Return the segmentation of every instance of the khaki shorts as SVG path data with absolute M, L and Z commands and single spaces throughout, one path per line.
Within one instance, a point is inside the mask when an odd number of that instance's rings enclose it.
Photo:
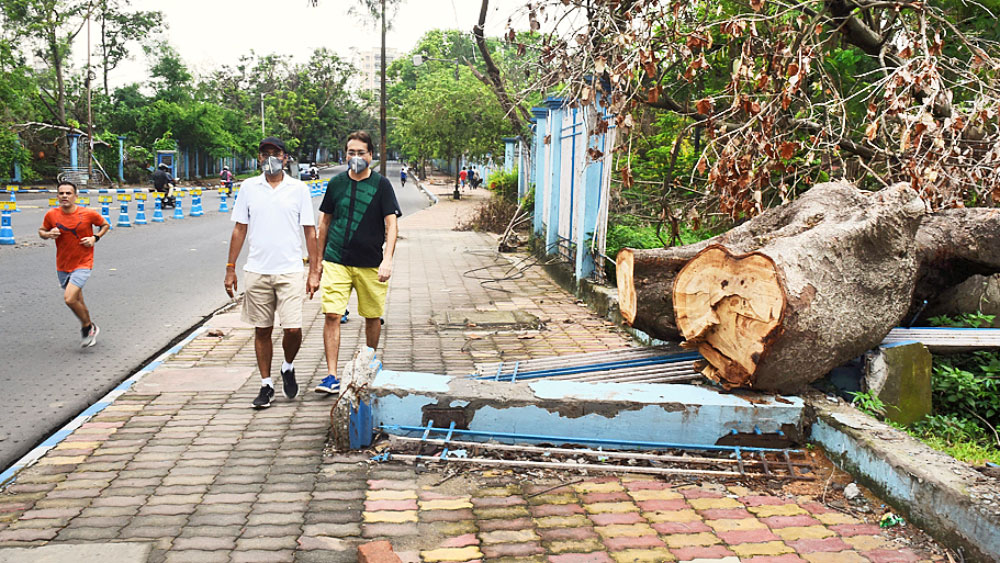
M 358 314 L 365 318 L 381 318 L 384 313 L 388 282 L 378 282 L 378 268 L 373 267 L 367 268 L 346 266 L 331 262 L 323 261 L 323 270 L 321 287 L 323 313 L 343 315 L 347 307 L 352 288 L 356 290 L 358 295 Z
M 245 291 L 241 315 L 243 321 L 259 328 L 273 327 L 276 312 L 283 329 L 302 327 L 302 310 L 305 293 L 305 279 L 303 271 L 285 274 L 259 274 L 245 271 Z

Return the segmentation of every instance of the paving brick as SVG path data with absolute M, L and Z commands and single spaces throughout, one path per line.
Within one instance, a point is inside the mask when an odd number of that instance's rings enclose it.
M 236 549 L 240 551 L 254 551 L 258 550 L 271 551 L 276 551 L 290 549 L 295 549 L 297 546 L 297 535 L 282 537 L 242 537 L 236 541 Z
M 861 524 L 862 522 L 858 519 L 849 515 L 834 511 L 818 513 L 813 512 L 814 518 L 823 524 L 827 526 L 849 524 Z
M 670 489 L 644 489 L 640 490 L 629 490 L 629 496 L 636 501 L 672 500 L 682 500 L 685 498 L 679 493 Z
M 535 519 L 536 526 L 540 528 L 547 528 L 558 527 L 560 528 L 584 526 L 589 527 L 593 524 L 587 517 L 580 515 L 573 516 L 558 516 L 540 517 Z
M 870 560 L 854 551 L 843 551 L 839 552 L 817 552 L 802 555 L 803 560 L 813 563 L 866 563 Z
M 604 493 L 624 491 L 625 489 L 621 483 L 612 478 L 611 480 L 592 480 L 572 485 L 572 488 L 579 493 Z
M 671 553 L 680 561 L 703 560 L 723 559 L 724 558 L 734 556 L 734 553 L 725 546 L 721 545 L 714 545 L 710 546 L 695 546 L 670 548 Z
M 507 496 L 505 497 L 476 497 L 471 499 L 472 505 L 477 508 L 507 507 L 512 506 L 526 505 L 527 503 L 523 497 L 519 496 Z
M 807 511 L 795 504 L 783 504 L 781 505 L 763 505 L 747 507 L 748 510 L 760 518 L 764 518 L 776 516 L 791 516 L 807 514 Z
M 556 555 L 551 555 L 548 559 L 550 563 L 614 563 L 614 561 L 606 552 L 596 552 L 594 553 L 567 553 Z
M 723 509 L 736 509 L 743 508 L 743 505 L 735 499 L 724 497 L 694 497 L 696 498 L 687 497 L 687 503 L 696 510 Z
M 610 502 L 608 503 L 603 503 L 585 504 L 584 509 L 590 514 L 613 513 L 618 513 L 635 512 L 640 509 L 632 502 Z
M 530 512 L 534 517 L 539 518 L 550 516 L 568 516 L 585 513 L 584 508 L 578 504 L 544 504 L 530 507 Z
M 362 536 L 366 538 L 390 537 L 403 536 L 412 536 L 417 535 L 418 531 L 416 524 L 412 523 L 366 523 L 361 526 L 362 530 Z
M 909 549 L 889 550 L 879 550 L 864 552 L 863 555 L 874 563 L 908 563 L 918 561 L 919 557 Z
M 527 542 L 525 543 L 501 543 L 481 546 L 480 548 L 485 558 L 522 557 L 545 553 L 544 549 L 536 542 Z
M 365 498 L 368 500 L 396 500 L 417 499 L 416 491 L 410 490 L 405 490 L 384 489 L 380 490 L 372 490 L 368 491 Z
M 617 537 L 608 537 L 604 538 L 604 543 L 610 551 L 620 551 L 628 549 L 666 548 L 666 544 L 656 535 L 648 535 L 646 536 L 639 536 L 631 537 L 627 536 Z
M 751 519 L 726 519 L 706 520 L 706 522 L 711 528 L 717 532 L 727 532 L 741 530 L 756 530 L 767 529 L 765 523 L 759 520 L 750 518 Z
M 759 529 L 739 530 L 719 532 L 717 534 L 724 542 L 728 544 L 759 543 L 777 541 L 783 539 L 765 527 Z
M 367 523 L 393 523 L 418 522 L 417 511 L 412 510 L 410 511 L 385 511 L 369 512 L 367 511 L 363 513 L 363 521 Z
M 477 523 L 480 531 L 487 532 L 498 530 L 516 530 L 527 529 L 533 527 L 533 521 L 529 518 L 518 518 L 510 520 L 500 519 L 481 520 Z M 421 520 L 426 521 L 423 514 L 421 514 Z M 470 519 L 472 518 L 470 513 Z
M 232 550 L 236 545 L 235 541 L 231 538 L 221 537 L 209 537 L 178 537 L 172 541 L 171 549 L 184 550 L 200 550 L 204 551 L 227 550 Z
M 700 515 L 690 508 L 685 510 L 665 511 L 644 512 L 640 514 L 650 522 L 678 522 L 701 521 Z
M 794 552 L 791 548 L 779 540 L 759 543 L 743 543 L 735 545 L 731 545 L 728 547 L 742 559 L 744 559 L 760 555 L 769 556 L 775 556 Z
M 505 507 L 487 508 L 473 509 L 477 518 L 482 519 L 504 518 L 509 519 L 527 517 L 530 515 L 526 506 L 513 506 L 511 507 Z
M 319 524 L 303 526 L 302 534 L 306 536 L 324 536 L 345 538 L 348 537 L 358 537 L 361 533 L 361 525 L 356 522 L 351 523 L 339 524 Z
M 739 497 L 739 501 L 746 506 L 751 507 L 770 505 L 776 505 L 795 504 L 793 500 L 787 498 L 768 495 L 753 495 L 747 496 Z
M 873 551 L 883 549 L 890 549 L 893 547 L 887 539 L 881 536 L 858 535 L 843 538 L 844 542 L 851 546 L 845 549 L 853 549 L 860 552 Z
M 265 550 L 254 550 L 252 551 L 241 551 L 233 552 L 230 561 L 233 563 L 290 563 L 294 561 L 294 550 L 279 550 L 275 551 Z
M 469 533 L 446 539 L 442 542 L 439 547 L 444 548 L 454 548 L 465 547 L 474 545 L 478 545 L 480 541 L 474 533 Z
M 790 541 L 786 541 L 786 544 L 793 548 L 798 554 L 806 554 L 816 552 L 834 552 L 851 550 L 852 546 L 839 537 L 829 537 L 821 539 L 805 539 Z
M 658 499 L 639 501 L 635 502 L 641 511 L 664 511 L 683 510 L 690 509 L 690 507 L 684 499 L 679 498 L 677 499 Z
M 713 534 L 708 532 L 701 532 L 692 534 L 673 534 L 664 538 L 670 548 L 674 548 L 700 546 L 709 546 L 722 543 L 721 540 Z
M 613 513 L 593 514 L 589 516 L 596 526 L 605 526 L 619 524 L 628 524 L 645 523 L 645 519 L 637 512 L 625 512 L 621 513 Z
M 835 526 L 830 526 L 830 529 L 837 533 L 837 535 L 846 537 L 853 536 L 859 536 L 863 535 L 868 536 L 875 536 L 879 535 L 883 532 L 879 527 L 872 524 L 839 524 Z
M 580 494 L 581 501 L 585 504 L 621 502 L 626 502 L 631 503 L 634 499 L 628 493 L 623 490 L 620 491 L 589 493 Z
M 229 559 L 229 553 L 222 551 L 207 551 L 187 550 L 185 551 L 171 551 L 166 554 L 165 563 L 228 563 Z
M 473 508 L 473 503 L 465 499 L 444 499 L 440 500 L 436 500 L 418 501 L 421 510 L 455 510 Z
M 419 511 L 419 518 L 421 522 L 442 522 L 455 521 L 470 520 L 474 519 L 474 515 L 471 509 L 465 509 L 461 510 L 447 510 Z M 481 522 L 491 522 L 494 520 L 484 520 Z M 496 519 L 502 521 L 508 521 L 510 520 Z M 518 520 L 517 518 L 512 520 Z
M 593 528 L 585 527 L 568 527 L 564 528 L 558 527 L 552 528 L 541 528 L 536 531 L 542 539 L 549 542 L 558 541 L 581 541 L 593 538 L 599 538 L 596 532 Z
M 416 501 L 412 499 L 405 500 L 368 501 L 364 502 L 365 510 L 370 512 L 388 510 L 417 510 L 418 506 Z
M 480 532 L 479 537 L 484 545 L 500 543 L 505 543 L 520 542 L 518 543 L 533 542 L 539 540 L 539 536 L 531 529 L 526 529 L 522 530 L 496 530 L 488 532 Z
M 607 547 L 596 538 L 588 538 L 580 540 L 568 540 L 550 541 L 543 543 L 547 554 L 576 553 L 582 553 L 599 551 L 602 552 L 606 551 Z
M 32 528 L 14 529 L 7 529 L 0 532 L 0 542 L 21 542 L 44 541 L 53 539 L 57 534 L 59 530 L 48 528 L 42 529 Z
M 410 480 L 383 480 L 367 480 L 368 488 L 373 491 L 386 489 L 393 490 L 412 491 L 418 487 L 417 482 Z
M 818 526 L 822 524 L 819 520 L 808 514 L 801 514 L 793 516 L 773 516 L 760 519 L 768 526 L 773 529 L 793 527 Z
M 483 554 L 478 547 L 472 546 L 457 548 L 442 548 L 420 552 L 420 556 L 423 561 L 431 563 L 444 562 L 471 561 L 478 558 L 482 558 Z
M 674 556 L 667 549 L 632 549 L 611 553 L 613 560 L 619 563 L 658 563 L 674 560 Z
M 781 528 L 773 530 L 776 535 L 780 536 L 783 540 L 790 541 L 805 539 L 820 539 L 832 536 L 835 533 L 822 526 L 806 526 L 800 527 L 795 526 L 791 527 Z
M 662 534 L 691 534 L 703 532 L 711 532 L 713 531 L 705 522 L 698 520 L 693 521 L 681 522 L 659 522 L 651 524 L 651 528 Z
M 741 559 L 741 563 L 804 563 L 807 561 L 794 554 L 785 554 L 781 555 L 775 556 L 762 555 Z

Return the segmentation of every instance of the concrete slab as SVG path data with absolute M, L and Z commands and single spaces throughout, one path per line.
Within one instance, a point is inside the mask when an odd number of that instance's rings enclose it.
M 239 368 L 196 368 L 178 369 L 160 368 L 145 376 L 133 387 L 138 393 L 147 394 L 182 392 L 186 393 L 197 392 L 234 392 L 240 388 L 253 373 L 253 369 L 249 367 Z
M 538 381 L 521 385 L 434 374 L 382 370 L 371 385 L 374 425 L 424 426 L 433 419 L 436 426 L 448 427 L 449 420 L 457 420 L 457 427 L 476 431 L 542 434 L 571 437 L 598 437 L 610 440 L 714 444 L 734 432 L 783 433 L 792 440 L 801 435 L 803 402 L 797 396 L 778 399 L 768 395 L 739 396 L 696 385 L 597 383 L 565 381 Z
M 525 328 L 538 326 L 540 320 L 537 316 L 519 310 L 507 311 L 459 311 L 450 311 L 432 316 L 432 322 L 442 328 L 448 328 L 465 329 L 471 327 L 493 328 L 504 327 L 512 328 L 517 327 Z
M 64 563 L 68 561 L 75 563 L 145 563 L 152 549 L 152 543 L 136 542 L 117 542 L 113 543 L 57 544 L 25 548 L 0 548 L 0 563 Z
M 960 548 L 966 561 L 1000 561 L 1000 485 L 969 466 L 943 453 L 933 450 L 910 436 L 860 412 L 840 400 L 830 400 L 822 396 L 810 396 L 807 401 L 816 419 L 811 426 L 811 440 L 822 447 L 831 459 L 893 507 L 897 512 L 938 540 L 954 549 Z
M 214 316 L 205 323 L 207 327 L 214 328 L 224 329 L 227 328 L 254 328 L 251 324 L 246 323 L 241 320 L 239 312 L 232 312 L 230 313 L 225 313 Z

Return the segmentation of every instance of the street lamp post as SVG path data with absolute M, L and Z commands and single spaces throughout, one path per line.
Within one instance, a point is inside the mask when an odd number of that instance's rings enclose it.
M 266 136 L 265 127 L 265 122 L 264 99 L 264 93 L 260 91 L 260 103 L 261 121 L 261 125 L 262 137 Z

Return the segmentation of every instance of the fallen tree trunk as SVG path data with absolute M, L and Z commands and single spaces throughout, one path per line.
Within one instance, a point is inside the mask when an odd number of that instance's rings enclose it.
M 927 295 L 934 295 L 976 273 L 1000 272 L 1000 213 L 990 209 L 957 209 L 929 215 L 915 192 L 901 184 L 871 194 L 844 183 L 818 184 L 794 202 L 772 210 L 717 237 L 686 247 L 650 250 L 623 250 L 617 259 L 620 307 L 627 323 L 663 340 L 683 337 L 707 359 L 702 373 L 727 387 L 746 387 L 783 392 L 794 391 L 875 345 Z

